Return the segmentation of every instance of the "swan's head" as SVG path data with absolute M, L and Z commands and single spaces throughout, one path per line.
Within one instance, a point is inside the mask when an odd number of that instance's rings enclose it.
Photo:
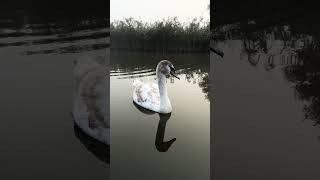
M 168 76 L 170 75 L 178 79 L 180 79 L 180 78 L 176 76 L 175 71 L 175 69 L 173 65 L 170 61 L 166 60 L 163 60 L 158 63 L 156 71 L 157 75 L 160 74 L 164 74 L 162 75 Z

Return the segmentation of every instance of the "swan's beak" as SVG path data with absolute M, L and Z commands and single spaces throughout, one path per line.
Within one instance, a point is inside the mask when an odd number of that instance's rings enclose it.
M 170 69 L 170 74 L 174 77 L 180 80 L 180 79 L 175 73 L 175 69 L 172 67 L 170 67 L 171 71 Z

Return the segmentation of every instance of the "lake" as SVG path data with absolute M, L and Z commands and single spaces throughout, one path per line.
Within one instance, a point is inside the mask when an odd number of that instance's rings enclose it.
M 215 100 L 212 104 L 212 129 L 213 133 L 212 140 L 213 145 L 211 152 L 213 158 L 212 163 L 213 179 L 235 179 L 260 180 L 279 179 L 283 180 L 290 179 L 305 179 L 314 180 L 319 179 L 320 174 L 318 168 L 320 161 L 320 143 L 319 139 L 320 105 L 319 101 L 320 89 L 319 49 L 317 36 L 311 32 L 317 30 L 310 28 L 308 33 L 300 30 L 307 29 L 303 23 L 299 26 L 289 24 L 285 25 L 271 26 L 266 28 L 254 29 L 255 21 L 247 25 L 241 26 L 237 24 L 224 25 L 216 31 L 214 43 L 224 51 L 226 57 L 222 59 L 215 55 L 211 55 L 211 70 L 213 74 L 213 96 Z
M 110 96 L 110 115 L 112 131 L 111 134 L 111 160 L 112 164 L 111 173 L 111 179 L 118 180 L 134 179 L 144 180 L 175 180 L 179 179 L 190 180 L 201 179 L 206 180 L 210 179 L 210 112 L 209 89 L 209 53 L 199 54 L 176 54 L 146 53 L 111 50 L 111 59 Z M 155 81 L 155 70 L 158 62 L 163 59 L 167 59 L 171 61 L 175 67 L 180 80 L 171 78 L 167 79 L 168 94 L 173 108 L 171 115 L 161 115 L 148 111 L 133 104 L 132 93 L 132 83 L 134 79 L 139 78 L 145 81 Z
M 65 19 L 52 22 L 39 16 L 35 21 L 33 17 L 26 16 L 20 17 L 1 19 L 0 40 L 1 71 L 0 82 L 4 83 L 1 88 L 0 103 L 2 108 L 0 113 L 1 123 L 0 129 L 1 133 L 0 139 L 2 143 L 0 153 L 2 177 L 8 177 L 7 179 L 103 179 L 109 178 L 109 160 L 108 151 L 102 146 L 96 145 L 95 141 L 84 134 L 80 129 L 76 127 L 70 114 L 73 107 L 73 60 L 84 55 L 99 56 L 105 59 L 109 58 L 108 44 L 109 44 L 107 24 L 108 20 L 102 18 L 85 19 L 69 21 Z

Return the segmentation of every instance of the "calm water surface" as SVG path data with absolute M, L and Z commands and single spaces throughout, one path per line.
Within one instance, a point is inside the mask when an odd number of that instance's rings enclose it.
M 71 116 L 73 97 L 73 84 L 72 63 L 75 58 L 85 55 L 100 56 L 106 59 L 108 45 L 106 20 L 100 19 L 90 19 L 78 21 L 73 24 L 65 24 L 65 22 L 33 22 L 25 16 L 24 22 L 16 23 L 14 19 L 1 20 L 0 39 L 1 73 L 0 82 L 2 82 L 0 99 L 1 111 L 0 115 L 1 123 L 0 130 L 1 134 L 0 139 L 2 143 L 0 153 L 1 163 L 0 167 L 2 176 L 12 179 L 106 179 L 108 175 L 109 160 L 107 158 L 107 151 L 97 148 L 94 141 L 88 137 L 75 127 Z
M 170 54 L 164 55 L 148 53 L 116 52 L 112 51 L 111 56 L 110 100 L 111 106 L 110 108 L 112 133 L 111 140 L 111 160 L 112 164 L 111 173 L 111 178 L 115 180 L 139 179 L 140 180 L 175 180 L 179 179 L 190 180 L 198 180 L 196 179 L 208 180 L 210 175 L 210 102 L 208 98 L 209 94 L 209 54 L 187 54 L 183 55 L 175 54 Z M 171 78 L 167 80 L 168 93 L 173 109 L 172 115 L 161 115 L 141 109 L 133 104 L 132 95 L 132 81 L 136 78 L 140 78 L 145 81 L 155 81 L 155 70 L 157 63 L 162 59 L 169 59 L 177 69 L 177 73 L 181 80 Z
M 251 180 L 290 179 L 305 179 L 314 180 L 319 179 L 320 173 L 318 168 L 320 164 L 320 131 L 319 127 L 320 117 L 320 105 L 319 101 L 320 91 L 319 41 L 312 33 L 304 33 L 297 31 L 295 27 L 288 25 L 279 26 L 248 32 L 236 24 L 224 26 L 222 30 L 217 32 L 215 42 L 225 53 L 223 60 L 213 54 L 211 58 L 213 75 L 213 96 L 215 100 L 212 107 L 213 111 L 213 148 L 211 152 L 213 157 L 213 179 L 244 179 Z

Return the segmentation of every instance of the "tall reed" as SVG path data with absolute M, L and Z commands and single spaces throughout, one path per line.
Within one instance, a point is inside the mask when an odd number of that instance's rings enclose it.
M 202 18 L 199 19 L 195 18 L 188 24 L 183 24 L 178 21 L 177 18 L 169 18 L 162 21 L 158 21 L 151 23 L 142 22 L 142 21 L 131 18 L 126 19 L 112 22 L 111 25 L 111 49 L 136 51 L 147 52 L 173 52 L 177 53 L 190 52 L 207 52 L 208 50 L 210 39 L 210 28 L 209 22 L 205 22 Z

